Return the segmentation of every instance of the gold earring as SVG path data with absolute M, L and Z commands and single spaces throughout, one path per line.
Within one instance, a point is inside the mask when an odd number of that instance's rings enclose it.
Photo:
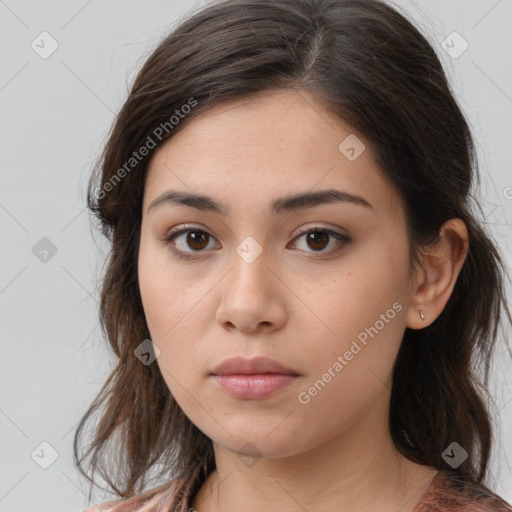
M 425 316 L 422 310 L 419 310 L 419 313 L 422 320 L 425 320 Z

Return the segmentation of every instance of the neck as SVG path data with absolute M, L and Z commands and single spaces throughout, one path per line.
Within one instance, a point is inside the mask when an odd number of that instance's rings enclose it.
M 295 512 L 300 509 L 326 512 L 334 510 L 355 512 L 376 509 L 383 512 L 392 511 L 410 512 L 425 493 L 436 472 L 434 469 L 419 465 L 409 460 L 396 450 L 389 433 L 386 414 L 377 407 L 370 411 L 366 418 L 338 435 L 322 442 L 305 452 L 280 458 L 247 459 L 214 443 L 216 468 L 195 497 L 193 507 L 199 512 L 232 512 L 241 510 L 252 512 L 278 509 L 282 512 Z

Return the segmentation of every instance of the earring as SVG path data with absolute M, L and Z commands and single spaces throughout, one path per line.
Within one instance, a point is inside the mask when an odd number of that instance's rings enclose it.
M 422 310 L 419 310 L 419 313 L 422 320 L 425 320 L 425 316 Z

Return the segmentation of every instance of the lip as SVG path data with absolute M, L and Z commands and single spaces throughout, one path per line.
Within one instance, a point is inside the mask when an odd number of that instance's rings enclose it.
M 267 373 L 265 374 L 235 374 L 213 375 L 211 376 L 217 386 L 235 398 L 242 399 L 250 399 L 254 400 L 266 398 L 290 386 L 298 377 L 298 375 L 290 374 L 283 374 Z
M 242 357 L 233 357 L 223 361 L 212 370 L 211 376 L 217 386 L 236 398 L 243 399 L 262 399 L 278 392 L 290 386 L 300 375 L 295 371 L 270 358 L 260 356 L 250 359 Z
M 212 370 L 211 374 L 219 376 L 226 375 L 249 375 L 270 374 L 291 375 L 298 376 L 299 374 L 294 370 L 286 367 L 280 363 L 270 358 L 260 356 L 250 359 L 242 357 L 234 357 L 226 359 L 218 365 Z

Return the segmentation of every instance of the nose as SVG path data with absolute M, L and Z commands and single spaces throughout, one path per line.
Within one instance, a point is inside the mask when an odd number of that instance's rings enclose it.
M 244 332 L 270 332 L 282 327 L 286 321 L 287 313 L 285 305 L 286 297 L 286 288 L 278 277 L 276 272 L 269 265 L 263 251 L 253 262 L 246 261 L 236 253 L 230 262 L 232 266 L 225 279 L 219 284 L 221 296 L 220 302 L 216 315 L 217 322 L 224 328 L 229 330 L 238 329 Z

